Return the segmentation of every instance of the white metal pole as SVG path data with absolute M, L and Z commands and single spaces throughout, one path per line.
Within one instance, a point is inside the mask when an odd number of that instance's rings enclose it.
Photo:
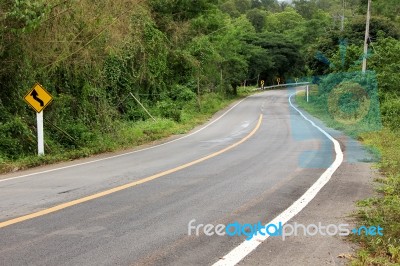
M 307 96 L 307 102 L 309 102 L 309 85 L 307 85 L 306 90 L 307 94 L 306 92 Z
M 44 155 L 44 138 L 43 121 L 43 111 L 39 113 L 37 113 L 37 132 L 38 150 L 38 155 L 40 156 Z

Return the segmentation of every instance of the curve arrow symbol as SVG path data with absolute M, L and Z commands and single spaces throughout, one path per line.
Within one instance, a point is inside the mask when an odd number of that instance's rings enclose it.
M 38 97 L 38 94 L 36 90 L 35 89 L 31 92 L 30 96 L 32 96 L 34 100 L 36 100 L 40 105 L 42 107 L 44 106 L 44 102 Z

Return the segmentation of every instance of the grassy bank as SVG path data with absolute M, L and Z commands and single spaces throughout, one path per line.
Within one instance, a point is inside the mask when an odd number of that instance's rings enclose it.
M 209 119 L 218 111 L 226 107 L 233 102 L 250 94 L 251 90 L 247 89 L 240 89 L 238 97 L 228 97 L 217 94 L 210 93 L 202 96 L 200 102 L 197 100 L 189 102 L 180 110 L 180 118 L 178 122 L 172 118 L 164 118 L 160 116 L 156 116 L 156 120 L 149 119 L 142 121 L 131 122 L 122 120 L 113 122 L 113 130 L 108 133 L 93 132 L 92 140 L 82 147 L 78 147 L 74 149 L 51 149 L 46 144 L 46 155 L 39 157 L 34 154 L 13 160 L 0 158 L 0 173 L 5 173 L 25 169 L 32 167 L 83 158 L 106 152 L 111 152 L 131 148 L 173 135 L 178 134 L 184 134 L 199 125 L 204 123 Z M 45 129 L 50 126 L 45 124 Z
M 318 104 L 318 101 L 313 101 L 318 95 L 315 86 L 311 92 L 310 103 L 305 102 L 304 93 L 299 93 L 296 97 L 296 101 L 299 105 L 303 109 L 322 120 L 329 126 L 341 130 L 351 136 L 356 138 L 372 149 L 379 151 L 381 160 L 377 165 L 381 172 L 383 177 L 377 181 L 381 184 L 378 187 L 379 196 L 366 199 L 357 203 L 358 207 L 358 211 L 356 214 L 358 225 L 373 226 L 380 225 L 384 230 L 384 236 L 352 236 L 351 240 L 356 242 L 361 246 L 355 256 L 351 261 L 351 265 L 400 265 L 400 150 L 400 143 L 399 132 L 395 132 L 385 127 L 379 131 L 364 133 L 358 128 L 353 126 L 339 123 L 326 113 L 326 107 Z

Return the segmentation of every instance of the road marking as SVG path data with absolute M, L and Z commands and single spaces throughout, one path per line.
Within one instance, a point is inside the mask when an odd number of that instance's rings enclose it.
M 86 162 L 76 164 L 62 167 L 43 171 L 38 172 L 24 175 L 8 178 L 4 179 L 0 179 L 0 182 L 3 182 L 16 179 L 42 174 L 53 172 L 79 166 L 85 165 L 102 161 L 116 158 L 129 155 L 140 152 L 152 149 L 169 144 L 173 143 L 180 140 L 184 139 L 200 132 L 207 128 L 222 118 L 241 103 L 248 98 L 252 96 L 252 95 L 243 99 L 238 102 L 224 113 L 220 116 L 208 124 L 201 128 L 191 133 L 176 139 L 160 144 L 146 148 L 135 151 L 125 153 L 104 158 L 94 160 Z
M 19 217 L 6 221 L 0 223 L 0 228 L 1 228 L 41 216 L 45 215 L 82 203 L 102 197 L 106 196 L 110 194 L 124 190 L 156 179 L 178 171 L 202 162 L 209 159 L 217 156 L 234 148 L 238 146 L 247 140 L 254 135 L 259 128 L 262 122 L 263 115 L 261 113 L 255 127 L 251 132 L 239 141 L 223 149 L 201 158 L 193 161 L 171 169 L 158 173 L 148 177 L 123 185 L 101 192 L 85 197 L 61 204 L 47 209 Z
M 292 104 L 291 97 L 296 93 L 294 93 L 289 96 L 289 102 L 292 108 L 294 108 L 303 118 L 309 122 L 329 139 L 333 142 L 336 154 L 336 159 L 329 167 L 309 189 L 296 201 L 293 204 L 267 224 L 278 224 L 280 221 L 284 225 L 304 208 L 308 205 L 308 204 L 327 183 L 343 161 L 343 154 L 339 142 L 308 118 L 297 108 Z M 266 233 L 265 236 L 257 235 L 250 240 L 243 242 L 214 264 L 212 266 L 228 266 L 237 264 L 253 251 L 270 236 Z

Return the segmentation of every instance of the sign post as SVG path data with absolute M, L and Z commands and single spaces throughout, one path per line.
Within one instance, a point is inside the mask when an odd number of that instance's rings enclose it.
M 48 106 L 52 101 L 53 99 L 50 93 L 45 90 L 45 88 L 38 83 L 36 83 L 29 92 L 25 95 L 24 100 L 36 111 L 37 115 L 37 131 L 38 153 L 39 156 L 44 155 L 44 139 L 43 118 L 43 112 L 44 108 Z
M 309 102 L 309 85 L 307 85 L 306 90 L 306 96 L 307 94 L 306 98 L 307 96 L 307 102 Z
M 38 144 L 38 154 L 39 156 L 44 155 L 44 138 L 43 121 L 43 111 L 39 112 L 41 113 L 37 113 L 37 126 Z
M 261 80 L 261 87 L 262 91 L 264 88 L 264 84 L 265 84 L 264 80 Z

